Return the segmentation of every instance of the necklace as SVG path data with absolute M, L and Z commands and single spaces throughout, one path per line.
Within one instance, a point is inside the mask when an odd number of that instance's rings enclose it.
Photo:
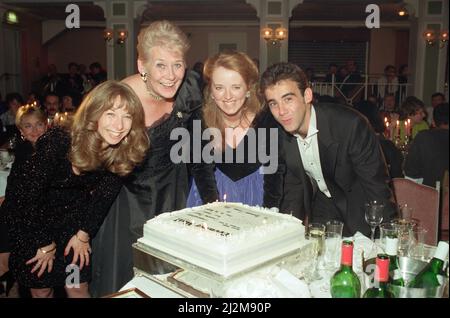
M 235 129 L 240 126 L 242 121 L 243 116 L 242 114 L 237 125 L 233 126 L 229 124 L 227 124 L 228 127 L 226 128 L 230 128 L 234 130 Z
M 148 86 L 147 82 L 144 82 L 146 87 L 146 89 L 148 93 L 154 100 L 159 101 L 163 99 L 163 97 L 157 94 Z

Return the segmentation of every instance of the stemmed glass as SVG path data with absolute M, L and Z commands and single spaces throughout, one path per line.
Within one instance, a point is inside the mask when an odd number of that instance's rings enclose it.
M 385 205 L 378 201 L 373 200 L 375 201 L 369 201 L 371 202 L 365 204 L 365 219 L 366 221 L 369 225 L 371 229 L 371 239 L 373 243 L 375 240 L 375 233 L 376 227 L 378 227 L 381 223 L 383 219 L 383 214 L 384 206 Z

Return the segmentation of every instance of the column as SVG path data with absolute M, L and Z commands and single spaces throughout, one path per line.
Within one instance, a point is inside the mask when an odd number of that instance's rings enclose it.
M 146 7 L 148 1 L 135 1 L 131 0 L 111 1 L 102 0 L 95 2 L 95 5 L 102 7 L 106 21 L 106 28 L 112 29 L 114 33 L 113 39 L 106 43 L 107 63 L 106 67 L 108 75 L 108 79 L 113 79 L 120 80 L 136 72 L 136 39 L 138 30 L 135 29 L 137 25 L 136 20 L 141 21 L 139 19 Z M 123 44 L 117 44 L 117 31 L 123 29 L 127 31 L 127 38 Z
M 261 32 L 262 28 L 270 27 L 274 30 L 279 27 L 283 27 L 289 30 L 289 19 L 291 16 L 293 8 L 299 4 L 303 3 L 303 0 L 246 0 L 246 2 L 254 7 L 260 20 L 260 56 L 259 54 L 260 69 L 261 73 L 269 66 L 275 63 L 283 61 L 288 61 L 288 48 L 289 32 L 287 38 L 277 45 L 273 45 L 264 39 Z
M 438 91 L 444 93 L 448 97 L 448 83 L 446 83 L 447 53 L 448 43 L 442 43 L 439 39 L 440 30 L 448 30 L 448 20 L 449 0 L 438 1 L 434 0 L 409 0 L 408 3 L 413 10 L 413 14 L 410 18 L 411 22 L 410 35 L 410 42 L 409 67 L 412 73 L 411 80 L 414 85 L 413 90 L 409 95 L 414 95 L 423 100 L 427 106 L 430 104 L 432 94 Z M 434 45 L 428 45 L 423 34 L 427 31 L 432 31 L 435 37 Z

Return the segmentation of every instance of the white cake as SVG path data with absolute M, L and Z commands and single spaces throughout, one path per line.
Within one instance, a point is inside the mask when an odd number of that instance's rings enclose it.
M 304 228 L 300 220 L 292 216 L 272 211 L 264 208 L 247 206 L 240 203 L 232 203 L 217 202 L 193 208 L 187 208 L 179 211 L 164 213 L 146 222 L 144 226 L 144 236 L 138 240 L 139 243 L 218 274 L 227 277 L 271 260 L 293 253 L 305 245 Z

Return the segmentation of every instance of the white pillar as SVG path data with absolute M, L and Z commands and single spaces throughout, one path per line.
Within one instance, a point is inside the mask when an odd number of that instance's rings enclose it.
M 284 41 L 282 41 L 280 46 L 274 46 L 271 44 L 266 42 L 262 36 L 261 29 L 269 26 L 274 29 L 278 27 L 283 27 L 289 30 L 289 18 L 291 17 L 292 11 L 297 5 L 303 3 L 303 0 L 246 0 L 246 2 L 254 7 L 260 20 L 260 55 L 259 53 L 260 71 L 262 72 L 269 66 L 274 63 L 284 61 L 288 61 L 288 51 L 289 31 L 288 36 Z
M 425 0 L 421 1 L 415 0 L 408 0 L 407 2 L 413 10 L 413 14 L 410 18 L 411 23 L 409 49 L 409 68 L 412 73 L 411 80 L 414 84 L 413 90 L 409 95 L 414 95 L 423 100 L 426 105 L 430 103 L 431 94 L 437 91 L 444 93 L 448 97 L 448 88 L 445 82 L 445 76 L 447 60 L 447 49 L 448 43 L 442 45 L 437 38 L 435 46 L 428 46 L 423 35 L 425 31 L 430 29 L 441 30 L 448 30 L 448 20 L 449 0 L 441 0 L 442 5 L 441 14 L 431 14 L 428 7 L 430 0 Z
M 107 63 L 106 67 L 108 75 L 108 79 L 113 79 L 120 80 L 134 73 L 136 68 L 136 51 L 135 46 L 137 33 L 135 29 L 136 24 L 135 22 L 139 15 L 141 15 L 147 4 L 147 1 L 137 1 L 129 0 L 111 1 L 101 0 L 94 3 L 103 8 L 104 15 L 106 20 L 106 28 L 111 28 L 114 32 L 114 38 L 110 41 L 106 43 L 106 51 Z M 121 45 L 117 44 L 117 29 L 125 29 L 128 34 L 125 43 Z

